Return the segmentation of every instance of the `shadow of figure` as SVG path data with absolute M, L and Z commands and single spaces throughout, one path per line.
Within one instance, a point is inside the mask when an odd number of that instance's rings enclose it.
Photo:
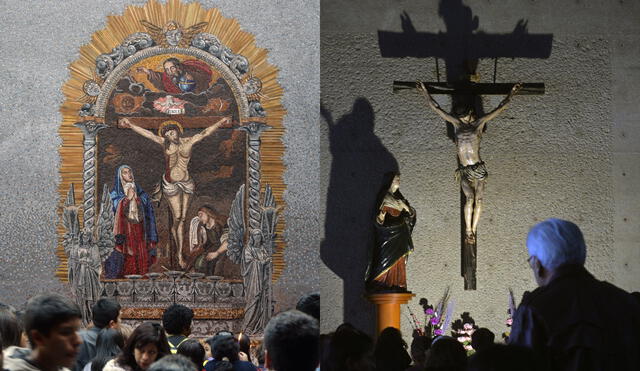
M 345 114 L 335 122 L 330 113 L 321 104 L 321 113 L 329 128 L 330 149 L 332 157 L 327 197 L 324 239 L 321 244 L 321 257 L 326 266 L 343 280 L 344 321 L 370 334 L 375 334 L 375 306 L 365 299 L 365 273 L 374 240 L 373 222 L 375 218 L 376 198 L 382 184 L 384 174 L 391 171 L 398 172 L 397 161 L 381 142 L 374 132 L 375 116 L 371 104 L 364 98 L 357 98 L 353 105 L 352 111 Z

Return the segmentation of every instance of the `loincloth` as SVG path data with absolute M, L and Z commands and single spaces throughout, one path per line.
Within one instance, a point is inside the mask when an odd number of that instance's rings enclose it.
M 175 196 L 179 193 L 193 194 L 195 190 L 195 184 L 192 178 L 186 181 L 168 182 L 163 175 L 162 184 L 162 190 L 165 195 L 169 197 Z
M 470 182 L 476 180 L 483 180 L 488 177 L 488 173 L 484 161 L 479 162 L 471 165 L 465 166 L 460 165 L 455 171 L 455 178 L 458 183 L 463 179 L 464 179 Z

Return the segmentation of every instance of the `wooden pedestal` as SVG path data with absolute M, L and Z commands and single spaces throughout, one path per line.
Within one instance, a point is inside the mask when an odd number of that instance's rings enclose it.
M 377 305 L 377 332 L 378 334 L 387 327 L 394 327 L 400 329 L 400 305 L 408 303 L 415 294 L 408 292 L 403 293 L 383 293 L 367 295 L 367 299 Z

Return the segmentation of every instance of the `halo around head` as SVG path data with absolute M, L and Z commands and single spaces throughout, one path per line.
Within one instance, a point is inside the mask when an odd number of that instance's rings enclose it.
M 183 126 L 178 122 L 177 121 L 169 120 L 168 121 L 164 121 L 158 128 L 158 136 L 162 137 L 164 133 L 163 132 L 163 131 L 166 126 L 173 125 L 177 126 L 180 132 L 180 134 L 183 134 L 184 132 Z

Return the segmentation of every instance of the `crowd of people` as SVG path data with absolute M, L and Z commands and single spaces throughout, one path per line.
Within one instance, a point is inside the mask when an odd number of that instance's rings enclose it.
M 529 255 L 528 262 L 538 286 L 534 291 L 525 293 L 513 317 L 511 333 L 505 344 L 496 343 L 494 334 L 484 327 L 473 332 L 471 342 L 474 352 L 470 355 L 458 339 L 448 336 L 415 336 L 410 346 L 404 341 L 400 331 L 394 328 L 383 329 L 375 342 L 372 337 L 348 324 L 342 324 L 333 333 L 320 335 L 322 371 L 368 371 L 373 370 L 396 371 L 406 370 L 449 371 L 489 371 L 516 370 L 521 371 L 556 370 L 579 371 L 640 370 L 640 299 L 637 292 L 631 294 L 609 283 L 598 280 L 585 268 L 586 248 L 582 232 L 573 222 L 557 219 L 549 219 L 534 226 L 529 232 L 526 243 Z
M 534 226 L 527 235 L 528 262 L 539 288 L 525 294 L 514 313 L 511 333 L 506 344 L 497 344 L 492 332 L 483 328 L 472 333 L 471 345 L 476 352 L 470 356 L 457 338 L 446 336 L 415 336 L 409 347 L 397 328 L 385 328 L 376 339 L 347 323 L 340 325 L 333 333 L 319 335 L 319 294 L 307 295 L 300 300 L 296 309 L 280 313 L 271 319 L 265 329 L 263 339 L 253 342 L 246 334 L 221 331 L 206 339 L 196 339 L 190 336 L 194 312 L 189 308 L 176 304 L 166 308 L 161 323 L 145 322 L 133 329 L 123 325 L 120 318 L 121 306 L 113 300 L 103 298 L 94 304 L 92 325 L 81 330 L 81 313 L 76 304 L 59 295 L 45 295 L 31 298 L 24 311 L 16 311 L 7 306 L 0 308 L 0 341 L 3 350 L 0 365 L 6 371 L 55 371 L 71 369 L 77 371 L 251 371 L 264 370 L 287 371 L 405 371 L 425 371 L 578 370 L 636 370 L 640 368 L 640 301 L 638 293 L 629 293 L 595 277 L 585 268 L 586 248 L 582 232 L 574 223 L 557 219 L 549 219 Z
M 17 311 L 12 307 L 4 305 L 0 308 L 0 341 L 3 351 L 0 360 L 0 369 L 8 371 L 243 371 L 275 370 L 280 371 L 314 371 L 319 365 L 319 295 L 315 293 L 304 296 L 299 302 L 296 309 L 283 312 L 273 317 L 266 326 L 262 340 L 252 342 L 247 334 L 221 331 L 206 339 L 190 338 L 194 314 L 192 310 L 184 305 L 174 304 L 165 309 L 161 322 L 148 321 L 133 328 L 121 322 L 121 305 L 114 300 L 105 298 L 98 300 L 92 307 L 92 323 L 86 328 L 82 328 L 82 317 L 79 307 L 67 298 L 59 295 L 40 295 L 29 300 L 24 311 Z

